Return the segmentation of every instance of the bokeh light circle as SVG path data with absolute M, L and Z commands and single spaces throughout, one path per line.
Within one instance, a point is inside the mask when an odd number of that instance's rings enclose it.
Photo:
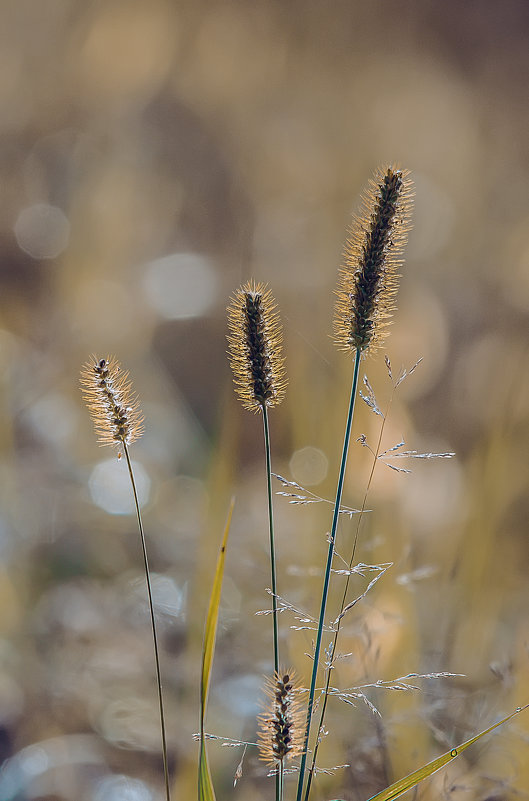
M 131 486 L 130 478 L 125 461 L 114 458 L 100 462 L 93 468 L 89 481 L 89 490 L 93 502 L 109 514 L 120 515 L 134 514 L 135 509 Z M 146 504 L 149 498 L 151 482 L 143 466 L 137 462 L 133 462 L 132 465 L 140 507 Z
M 15 223 L 14 230 L 19 247 L 35 259 L 39 260 L 52 259 L 60 255 L 67 248 L 70 232 L 70 223 L 63 211 L 59 208 L 48 204 L 41 204 L 31 205 L 21 211 Z

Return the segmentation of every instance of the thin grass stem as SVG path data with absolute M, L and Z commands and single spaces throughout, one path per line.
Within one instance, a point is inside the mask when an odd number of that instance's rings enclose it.
M 386 422 L 392 403 L 395 391 L 395 384 L 381 425 L 377 444 L 369 477 L 358 517 L 351 556 L 348 567 L 351 572 L 356 553 L 360 527 L 366 507 L 369 492 L 377 463 Z M 342 619 L 342 614 L 346 604 L 351 576 L 349 571 L 346 580 L 339 615 L 337 619 L 336 628 L 329 657 L 329 663 L 323 697 L 322 707 L 318 727 L 318 733 L 322 730 L 328 701 L 331 676 L 331 666 L 336 650 Z M 308 774 L 304 800 L 308 801 L 310 791 L 315 770 L 320 739 L 318 736 L 313 750 L 312 761 Z
M 273 618 L 273 639 L 274 661 L 274 672 L 279 675 L 279 655 L 278 632 L 277 609 L 277 592 L 276 569 L 273 505 L 271 461 L 270 444 L 270 437 L 267 406 L 263 404 L 262 410 L 264 433 L 266 464 L 268 506 L 270 549 L 271 581 Z
M 311 681 L 308 702 L 304 746 L 301 761 L 297 792 L 297 801 L 301 801 L 310 734 L 311 723 L 322 638 L 329 588 L 332 564 L 334 554 L 336 535 L 342 496 L 356 397 L 357 391 L 361 351 L 356 348 L 351 392 L 339 475 L 329 545 L 321 602 Z
M 277 592 L 275 546 L 272 492 L 272 482 L 270 442 L 270 436 L 267 405 L 263 404 L 262 409 L 266 463 L 267 489 L 270 547 L 271 585 L 272 597 L 273 637 L 274 665 L 274 673 L 279 675 L 279 654 L 277 608 Z M 281 768 L 276 774 L 276 801 L 282 801 L 283 793 L 283 773 L 281 764 Z
M 170 792 L 166 732 L 162 687 L 160 664 L 158 642 L 155 619 L 153 599 L 149 565 L 145 537 L 135 481 L 128 449 L 126 442 L 122 440 L 123 449 L 126 459 L 133 492 L 135 506 L 139 530 L 144 562 L 149 608 L 153 638 L 159 706 L 162 746 L 162 753 L 165 787 L 166 801 L 170 801 Z

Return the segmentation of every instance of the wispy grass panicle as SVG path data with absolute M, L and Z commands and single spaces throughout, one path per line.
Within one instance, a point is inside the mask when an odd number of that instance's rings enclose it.
M 345 248 L 344 263 L 340 271 L 334 322 L 334 342 L 341 350 L 364 352 L 375 349 L 381 345 L 387 335 L 387 327 L 395 307 L 395 297 L 398 287 L 398 270 L 401 264 L 400 256 L 406 243 L 409 229 L 413 194 L 408 171 L 390 166 L 377 170 L 362 200 L 361 212 L 353 221 Z
M 283 400 L 286 387 L 284 360 L 282 353 L 282 333 L 279 318 L 271 292 L 265 284 L 249 281 L 235 292 L 228 307 L 228 319 L 229 333 L 228 337 L 230 364 L 233 371 L 236 390 L 245 408 L 255 412 L 263 411 L 263 407 L 274 407 Z
M 304 728 L 304 716 L 301 706 L 299 695 L 299 685 L 293 672 L 290 670 L 277 672 L 274 677 L 266 679 L 265 692 L 268 698 L 267 708 L 258 716 L 258 748 L 260 758 L 271 766 L 276 768 L 283 764 L 286 759 L 291 760 L 300 755 L 303 746 Z
M 141 437 L 144 431 L 143 418 L 137 397 L 133 391 L 128 372 L 122 370 L 117 360 L 113 357 L 99 359 L 92 357 L 83 367 L 81 373 L 81 384 L 84 398 L 90 413 L 100 445 L 118 446 L 121 444 L 130 445 Z

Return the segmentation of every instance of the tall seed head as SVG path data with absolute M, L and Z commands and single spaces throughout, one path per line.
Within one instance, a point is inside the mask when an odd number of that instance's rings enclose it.
M 258 716 L 258 735 L 257 742 L 260 759 L 275 767 L 284 760 L 296 758 L 302 753 L 304 741 L 304 730 L 305 716 L 303 712 L 299 696 L 299 686 L 292 670 L 276 673 L 273 679 L 266 679 L 265 692 L 268 697 L 267 709 Z
M 117 445 L 121 444 L 130 445 L 144 433 L 143 418 L 137 397 L 133 392 L 128 372 L 122 371 L 119 364 L 115 358 L 99 359 L 92 357 L 83 367 L 81 373 L 81 385 L 84 399 L 89 410 L 100 445 Z
M 386 329 L 395 307 L 395 298 L 398 287 L 398 270 L 402 263 L 400 257 L 407 240 L 412 204 L 412 185 L 408 171 L 388 166 L 377 171 L 362 199 L 361 213 L 353 221 L 345 248 L 344 263 L 340 270 L 334 324 L 334 343 L 342 350 L 372 351 L 381 345 L 388 333 Z
M 270 291 L 266 285 L 250 281 L 235 292 L 228 307 L 228 339 L 230 364 L 234 374 L 235 388 L 245 408 L 255 412 L 262 411 L 264 406 L 271 407 L 276 406 L 283 400 L 286 388 L 284 361 L 281 348 L 282 332 L 278 314 Z

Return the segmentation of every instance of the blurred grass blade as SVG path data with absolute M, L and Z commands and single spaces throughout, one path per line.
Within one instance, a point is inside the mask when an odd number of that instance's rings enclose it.
M 225 559 L 225 551 L 234 505 L 234 500 L 232 498 L 218 558 L 206 621 L 203 646 L 200 697 L 200 747 L 198 781 L 198 801 L 215 801 L 215 794 L 211 777 L 207 756 L 205 737 L 205 719 L 208 691 L 214 651 Z
M 524 706 L 517 708 L 514 712 L 477 735 L 451 750 L 404 778 L 398 781 L 373 797 L 368 801 L 393 801 L 398 798 L 406 791 L 413 788 L 421 781 L 430 776 L 435 772 L 447 764 L 485 735 L 491 732 L 511 719 L 529 707 L 529 703 Z

